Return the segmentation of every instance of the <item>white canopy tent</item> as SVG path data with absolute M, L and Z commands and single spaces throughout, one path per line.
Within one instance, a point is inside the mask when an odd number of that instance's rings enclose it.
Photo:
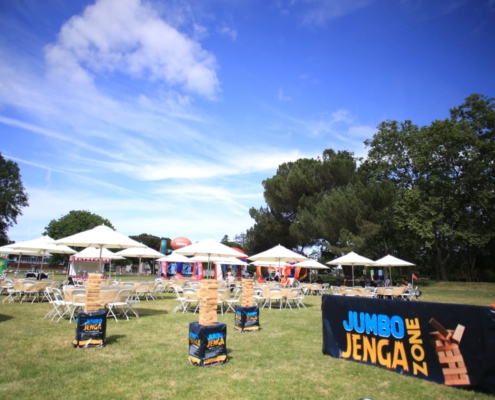
M 93 247 L 88 247 L 83 250 L 71 256 L 69 261 L 70 261 L 69 275 L 79 275 L 79 271 L 88 273 L 92 273 L 103 272 L 99 270 L 100 254 L 100 249 Z M 102 251 L 102 263 L 111 263 L 111 260 L 121 260 L 125 258 L 118 255 L 105 248 Z

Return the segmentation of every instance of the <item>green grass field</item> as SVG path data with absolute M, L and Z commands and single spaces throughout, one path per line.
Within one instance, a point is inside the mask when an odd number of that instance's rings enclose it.
M 321 296 L 306 296 L 307 309 L 260 310 L 261 331 L 253 333 L 234 333 L 234 314 L 218 315 L 219 321 L 228 324 L 227 343 L 229 361 L 225 365 L 208 368 L 190 366 L 188 359 L 188 324 L 198 320 L 198 315 L 171 312 L 177 303 L 173 294 L 167 294 L 164 300 L 141 302 L 136 308 L 141 316 L 130 321 L 109 319 L 107 329 L 107 347 L 94 349 L 78 349 L 71 347 L 76 325 L 65 320 L 56 323 L 42 318 L 51 307 L 48 303 L 0 303 L 0 334 L 3 369 L 0 378 L 0 399 L 72 398 L 77 399 L 160 399 L 173 398 L 193 399 L 358 399 L 366 397 L 377 399 L 475 399 L 494 398 L 487 394 L 457 389 L 388 371 L 380 368 L 332 358 L 322 354 Z M 495 303 L 495 284 L 475 283 L 439 283 L 429 282 L 422 287 L 421 301 L 445 302 L 480 305 Z

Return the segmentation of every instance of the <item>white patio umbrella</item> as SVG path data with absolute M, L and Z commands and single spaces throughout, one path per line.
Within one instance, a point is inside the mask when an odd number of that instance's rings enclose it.
M 16 271 L 20 270 L 19 269 L 21 257 L 24 255 L 42 256 L 42 254 L 40 250 L 36 251 L 34 250 L 32 251 L 20 249 L 14 249 L 7 245 L 8 246 L 4 246 L 0 247 L 0 253 L 12 255 L 18 255 L 18 259 Z M 49 253 L 45 254 L 49 256 Z
M 104 225 L 100 225 L 92 229 L 85 231 L 54 241 L 54 243 L 80 247 L 95 247 L 100 250 L 99 259 L 99 268 L 101 271 L 102 249 L 105 248 L 114 248 L 145 247 L 146 246 Z
M 125 257 L 139 257 L 139 270 L 141 265 L 141 258 L 153 258 L 155 259 L 163 257 L 163 254 L 151 248 L 146 246 L 147 247 L 135 247 L 127 248 L 114 254 Z
M 273 267 L 281 268 L 286 266 L 281 264 L 285 264 L 287 262 L 298 262 L 308 260 L 308 258 L 291 250 L 288 249 L 281 245 L 277 245 L 270 249 L 252 256 L 248 257 L 249 260 L 261 262 L 271 262 L 276 264 Z
M 263 267 L 282 268 L 284 268 L 288 266 L 290 266 L 292 265 L 285 262 L 284 262 L 280 264 L 280 263 L 272 261 L 261 261 L 257 260 L 259 261 L 254 261 L 248 264 L 251 265 L 259 266 Z
M 192 263 L 191 259 L 183 255 L 173 252 L 172 254 L 159 258 L 155 261 L 168 262 L 169 262 L 176 263 L 174 262 Z
M 311 259 L 310 259 L 297 263 L 292 266 L 296 267 L 307 268 L 311 270 L 312 269 L 330 269 L 330 267 L 328 267 L 323 264 Z M 311 274 L 310 276 L 310 282 L 311 280 Z
M 252 256 L 248 257 L 249 260 L 256 261 L 265 261 L 278 263 L 280 268 L 282 262 L 296 262 L 308 260 L 308 258 L 304 256 L 286 248 L 278 244 L 277 246 L 265 251 Z
M 39 253 L 42 257 L 42 261 L 40 270 L 44 269 L 43 268 L 43 264 L 45 256 L 50 253 L 67 254 L 72 254 L 76 253 L 76 251 L 64 245 L 59 245 L 55 244 L 52 238 L 48 236 L 43 236 L 39 238 L 27 241 L 10 244 L 9 247 L 20 250 L 35 251 L 39 251 Z
M 391 278 L 391 267 L 411 266 L 415 266 L 415 264 L 405 261 L 393 256 L 389 255 L 386 256 L 374 262 L 374 265 L 379 266 L 385 267 L 389 267 L 389 272 Z
M 376 264 L 371 260 L 365 257 L 361 256 L 354 252 L 351 252 L 343 256 L 337 258 L 332 261 L 325 263 L 331 265 L 343 265 L 352 266 L 352 281 L 354 287 L 354 266 L 356 265 L 371 266 Z
M 217 263 L 229 265 L 247 265 L 247 262 L 238 259 L 234 257 L 210 257 L 208 260 L 208 257 L 202 256 L 195 256 L 190 259 L 190 260 L 194 262 L 205 262 L 210 261 L 214 263 Z
M 191 256 L 203 256 L 207 257 L 208 267 L 210 270 L 211 258 L 214 257 L 245 257 L 245 254 L 240 252 L 210 238 L 209 238 L 179 249 L 175 250 L 175 253 Z

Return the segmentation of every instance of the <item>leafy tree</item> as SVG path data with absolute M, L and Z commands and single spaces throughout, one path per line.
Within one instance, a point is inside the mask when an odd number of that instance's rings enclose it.
M 144 233 L 143 233 L 139 235 L 132 235 L 129 237 L 157 251 L 160 251 L 161 243 L 162 239 L 165 239 L 167 242 L 167 248 L 170 249 L 171 247 L 170 248 L 171 239 L 167 238 L 161 238 L 157 236 Z
M 451 110 L 450 119 L 434 121 L 431 125 L 419 128 L 408 121 L 400 124 L 395 121 L 384 122 L 379 127 L 379 131 L 367 145 L 371 146 L 365 168 L 378 178 L 391 180 L 396 186 L 398 194 L 394 217 L 398 228 L 410 232 L 423 242 L 425 249 L 435 261 L 437 276 L 444 280 L 448 279 L 447 270 L 453 259 L 466 251 L 470 253 L 474 263 L 473 253 L 482 251 L 494 238 L 490 225 L 493 220 L 495 205 L 495 177 L 493 167 L 495 152 L 495 101 L 482 96 L 474 95 L 468 98 L 464 104 Z
M 321 158 L 315 159 L 300 159 L 294 162 L 284 163 L 280 165 L 275 176 L 263 181 L 265 199 L 268 207 L 257 210 L 252 208 L 249 215 L 255 220 L 255 224 L 247 233 L 248 242 L 246 248 L 251 254 L 268 248 L 278 244 L 291 248 L 303 247 L 318 244 L 319 237 L 312 220 L 315 209 L 322 196 L 334 189 L 347 184 L 355 174 L 356 162 L 351 152 L 336 152 L 330 149 L 324 151 Z
M 47 235 L 56 240 L 62 238 L 91 229 L 103 224 L 113 229 L 114 228 L 110 221 L 96 214 L 94 214 L 88 211 L 70 211 L 68 214 L 57 220 L 52 220 L 45 228 L 43 235 Z M 55 265 L 67 262 L 69 257 L 69 255 L 53 254 L 50 260 L 50 265 Z M 78 247 L 73 249 L 78 250 Z
M 28 196 L 25 192 L 23 185 L 19 168 L 16 162 L 4 159 L 0 152 L 0 245 L 8 244 L 9 240 L 7 232 L 8 228 L 17 223 L 17 217 L 22 214 L 21 210 L 28 205 Z

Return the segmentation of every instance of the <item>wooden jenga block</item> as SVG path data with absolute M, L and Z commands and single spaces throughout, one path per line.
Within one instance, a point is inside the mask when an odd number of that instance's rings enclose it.
M 440 323 L 433 318 L 431 318 L 429 322 L 443 337 L 446 340 L 450 340 L 452 334 L 445 329 Z

